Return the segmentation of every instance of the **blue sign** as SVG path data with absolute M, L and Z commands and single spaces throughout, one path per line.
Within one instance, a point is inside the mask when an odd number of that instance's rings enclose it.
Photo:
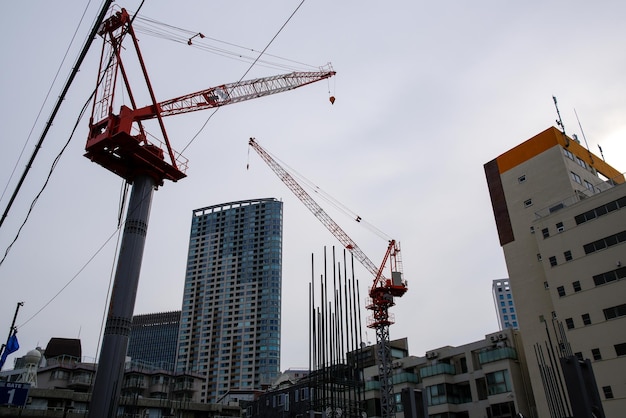
M 6 382 L 0 382 L 0 405 L 24 406 L 26 404 L 29 390 L 31 385 L 28 383 Z

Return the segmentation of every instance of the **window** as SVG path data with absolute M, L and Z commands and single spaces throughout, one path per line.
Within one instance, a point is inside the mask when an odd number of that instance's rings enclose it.
M 536 233 L 535 232 L 534 226 L 530 226 L 530 233 L 532 234 Z
M 524 201 L 524 207 L 527 207 L 525 208 L 532 206 L 533 202 L 532 203 L 532 199 L 528 199 Z
M 549 230 L 548 228 L 544 228 L 543 230 L 542 228 L 542 234 L 544 239 L 548 237 L 549 237 Z
M 544 281 L 544 289 L 549 289 L 549 283 L 546 281 Z
M 574 281 L 572 284 L 575 293 L 581 291 L 581 286 L 580 281 Z
M 602 388 L 603 392 L 606 399 L 613 399 L 614 397 L 611 386 L 605 386 L 603 387 Z
M 594 187 L 591 183 L 586 180 L 584 180 L 584 184 L 587 189 L 593 193 L 594 193 Z
M 585 325 L 590 325 L 591 323 L 590 315 L 587 313 L 583 314 L 582 313 L 582 318 L 584 326 Z
M 549 256 L 549 261 L 551 266 L 553 267 L 557 265 L 557 261 L 555 256 L 551 256 L 550 258 Z
M 564 257 L 566 261 L 571 261 L 573 257 L 572 258 L 572 254 L 570 250 L 564 252 Z
M 591 210 L 575 216 L 576 225 L 586 222 L 613 211 L 624 208 L 626 207 L 626 196 L 610 202 L 604 205 L 598 207 Z
M 486 377 L 488 390 L 489 395 L 497 395 L 495 394 L 510 392 L 511 390 L 511 385 L 509 377 L 508 370 L 502 370 L 491 373 L 487 373 L 485 377 Z
M 596 286 L 626 278 L 626 267 L 620 267 L 620 268 L 593 276 L 594 283 Z
M 579 157 L 577 155 L 576 160 L 576 161 L 581 167 L 586 168 L 587 168 L 587 166 L 584 160 L 583 160 Z
M 615 344 L 614 346 L 616 353 L 617 356 L 622 356 L 626 355 L 626 343 Z
M 571 153 L 572 152 L 564 148 L 563 151 L 564 151 L 564 155 L 572 160 L 574 160 L 574 155 Z
M 558 232 L 563 232 L 564 230 L 564 226 L 562 222 L 558 222 L 556 225 L 556 228 Z
M 561 286 L 557 287 L 557 290 L 559 297 L 564 297 L 566 295 L 565 291 L 564 286 Z
M 571 176 L 572 180 L 573 180 L 577 183 L 582 185 L 582 181 L 579 175 L 573 172 L 571 172 Z
M 524 175 L 522 175 L 518 177 L 518 182 L 521 183 L 525 182 L 526 180 L 526 176 Z
M 614 319 L 615 318 L 626 315 L 626 304 L 621 304 L 623 305 L 620 305 L 604 309 L 603 310 L 605 317 L 606 320 Z
M 573 329 L 575 326 L 572 318 L 566 318 L 565 321 L 566 325 L 568 329 Z
M 602 358 L 601 353 L 599 348 L 594 348 L 590 351 L 592 351 L 592 355 L 594 360 L 601 360 Z
M 594 252 L 600 250 L 607 248 L 622 242 L 626 242 L 626 229 L 616 234 L 611 235 L 599 240 L 586 244 L 583 247 L 586 255 Z
M 542 261 L 542 255 L 539 253 L 536 254 L 537 258 L 538 261 Z

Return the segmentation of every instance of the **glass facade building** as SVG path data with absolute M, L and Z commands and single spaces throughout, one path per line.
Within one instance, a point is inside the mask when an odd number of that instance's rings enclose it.
M 216 402 L 231 389 L 254 390 L 269 386 L 280 374 L 281 296 L 282 272 L 282 202 L 272 199 L 258 199 L 226 203 L 199 209 L 193 211 L 177 352 L 176 370 L 202 373 L 206 376 L 201 393 L 202 402 Z
M 127 355 L 134 361 L 146 363 L 163 368 L 165 370 L 173 370 L 176 354 L 177 339 L 181 312 L 178 311 L 138 315 L 133 316 L 128 348 Z
M 511 288 L 508 279 L 504 279 L 502 280 L 493 280 L 492 285 L 492 292 L 497 313 L 498 313 L 498 321 L 500 329 L 510 328 L 519 329 L 515 307 Z

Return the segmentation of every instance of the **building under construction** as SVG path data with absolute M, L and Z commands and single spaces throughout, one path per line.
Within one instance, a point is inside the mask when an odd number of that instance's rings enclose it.
M 286 375 L 278 379 L 273 388 L 262 394 L 244 410 L 244 416 L 249 417 L 362 417 L 364 412 L 363 403 L 362 356 L 357 355 L 363 348 L 358 281 L 354 277 L 352 257 L 348 258 L 344 250 L 342 260 L 337 260 L 334 246 L 330 254 L 324 248 L 322 272 L 317 272 L 315 268 L 316 260 L 312 255 L 312 277 L 309 287 L 309 370 L 304 377 L 296 380 Z

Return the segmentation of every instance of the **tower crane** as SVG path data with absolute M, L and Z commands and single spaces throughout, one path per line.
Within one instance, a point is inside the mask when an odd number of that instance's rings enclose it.
M 104 39 L 100 60 L 96 93 L 93 104 L 85 153 L 86 157 L 126 180 L 132 187 L 111 296 L 89 411 L 89 418 L 104 418 L 116 415 L 131 324 L 138 284 L 153 191 L 167 180 L 176 182 L 186 176 L 187 160 L 172 149 L 163 121 L 163 117 L 228 105 L 290 90 L 331 77 L 336 74 L 332 70 L 316 72 L 298 72 L 220 85 L 169 100 L 157 102 L 132 24 L 132 19 L 124 8 L 102 22 L 97 33 Z M 121 53 L 129 49 L 121 44 L 128 34 L 131 39 L 151 102 L 150 106 L 138 107 Z M 150 140 L 142 122 L 157 119 L 162 137 L 158 144 Z M 118 84 L 125 88 L 130 106 L 122 105 L 118 114 L 113 113 L 115 93 Z
M 381 264 L 378 268 L 347 234 L 300 185 L 254 138 L 250 138 L 249 144 L 287 186 L 339 241 L 373 276 L 373 283 L 369 290 L 370 303 L 365 307 L 373 312 L 367 326 L 376 330 L 379 378 L 381 393 L 381 417 L 386 418 L 395 417 L 395 398 L 393 393 L 392 370 L 392 362 L 389 341 L 389 326 L 395 322 L 389 312 L 389 308 L 395 305 L 394 298 L 403 296 L 408 289 L 407 283 L 403 278 L 400 245 L 396 240 L 390 240 Z M 390 278 L 386 277 L 383 272 L 389 260 L 391 273 Z

